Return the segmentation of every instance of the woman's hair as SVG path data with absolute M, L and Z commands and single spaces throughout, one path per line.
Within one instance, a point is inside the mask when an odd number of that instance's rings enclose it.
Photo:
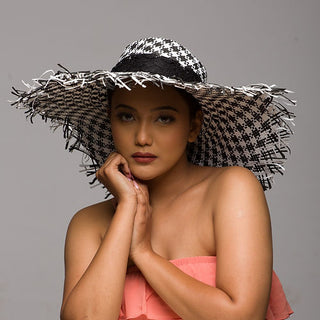
M 195 118 L 197 111 L 201 111 L 201 106 L 197 100 L 189 93 L 184 90 L 179 88 L 175 88 L 183 98 L 184 98 L 188 105 L 190 114 L 190 119 L 191 119 Z

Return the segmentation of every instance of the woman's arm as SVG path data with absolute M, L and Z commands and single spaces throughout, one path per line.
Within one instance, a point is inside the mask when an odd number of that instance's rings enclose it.
M 122 156 L 113 154 L 98 174 L 99 180 L 107 184 L 117 197 L 118 203 L 115 213 L 111 201 L 89 207 L 77 213 L 70 223 L 67 234 L 65 248 L 65 284 L 63 301 L 61 311 L 61 319 L 65 320 L 82 319 L 92 319 L 96 320 L 103 319 L 118 319 L 121 305 L 128 258 L 129 254 L 137 202 L 134 186 L 118 169 L 123 160 Z M 97 230 L 101 230 L 100 223 L 105 224 L 107 229 L 102 240 Z
M 97 233 L 90 230 L 90 224 L 91 220 L 89 216 L 94 213 L 89 208 L 76 214 L 69 226 L 66 239 L 65 250 L 65 281 L 64 296 L 61 311 L 61 319 L 65 320 L 78 319 L 118 319 L 120 310 L 131 239 L 133 221 L 134 217 L 131 213 L 135 208 L 134 204 L 124 204 L 120 203 L 116 211 L 102 242 Z
M 220 188 L 213 187 L 214 196 L 217 200 L 213 208 L 213 219 L 217 258 L 216 288 L 207 285 L 188 276 L 172 264 L 150 250 L 150 246 L 143 245 L 132 248 L 132 258 L 151 286 L 170 307 L 185 320 L 204 319 L 228 320 L 233 319 L 242 320 L 264 320 L 268 302 L 272 273 L 272 246 L 269 214 L 263 191 L 259 183 L 250 171 L 242 168 L 227 168 L 214 184 Z

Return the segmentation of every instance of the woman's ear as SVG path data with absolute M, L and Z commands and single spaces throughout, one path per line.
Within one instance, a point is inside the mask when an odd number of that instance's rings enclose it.
M 202 112 L 201 110 L 197 110 L 195 115 L 191 120 L 190 130 L 189 135 L 188 142 L 190 143 L 195 142 L 200 132 L 202 124 L 203 116 Z

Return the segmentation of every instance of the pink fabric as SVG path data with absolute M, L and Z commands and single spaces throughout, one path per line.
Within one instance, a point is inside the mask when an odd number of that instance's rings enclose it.
M 149 285 L 136 267 L 130 267 L 128 270 L 125 285 L 124 293 L 119 320 L 139 319 L 164 320 L 181 319 L 177 314 L 173 312 Z M 216 275 L 216 257 L 212 256 L 201 256 L 197 257 L 191 257 L 173 260 L 169 261 L 185 273 L 202 282 L 212 286 L 216 285 L 215 279 Z M 293 313 L 287 301 L 281 284 L 275 272 L 273 272 L 272 284 L 269 304 L 266 317 L 267 320 L 281 320 L 287 318 Z

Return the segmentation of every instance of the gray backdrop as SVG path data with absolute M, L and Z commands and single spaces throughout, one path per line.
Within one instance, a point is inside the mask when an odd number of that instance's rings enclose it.
M 318 101 L 320 73 L 319 24 L 320 2 L 291 0 L 177 1 L 168 0 L 156 1 L 98 1 L 62 0 L 48 1 L 40 0 L 16 1 L 2 0 L 0 5 L 1 65 L 1 160 L 0 299 L 0 319 L 58 319 L 64 275 L 63 256 L 64 239 L 68 223 L 73 214 L 82 207 L 103 200 L 104 193 L 101 188 L 89 189 L 89 179 L 79 172 L 80 154 L 65 152 L 61 130 L 53 134 L 39 118 L 33 125 L 26 121 L 24 113 L 11 108 L 9 104 L 11 86 L 23 87 L 21 79 L 28 81 L 60 63 L 72 70 L 110 69 L 116 62 L 125 45 L 141 37 L 153 35 L 171 37 L 188 47 L 207 67 L 209 81 L 225 85 L 242 85 L 260 82 L 284 86 L 293 90 L 298 101 L 295 136 L 292 142 L 292 155 L 287 163 L 285 177 L 277 176 L 273 191 L 266 192 L 272 217 L 274 249 L 274 267 L 282 282 L 288 298 L 295 312 L 294 319 L 318 319 L 320 276 L 319 269 L 319 168 L 319 138 L 318 123 L 320 116 Z

